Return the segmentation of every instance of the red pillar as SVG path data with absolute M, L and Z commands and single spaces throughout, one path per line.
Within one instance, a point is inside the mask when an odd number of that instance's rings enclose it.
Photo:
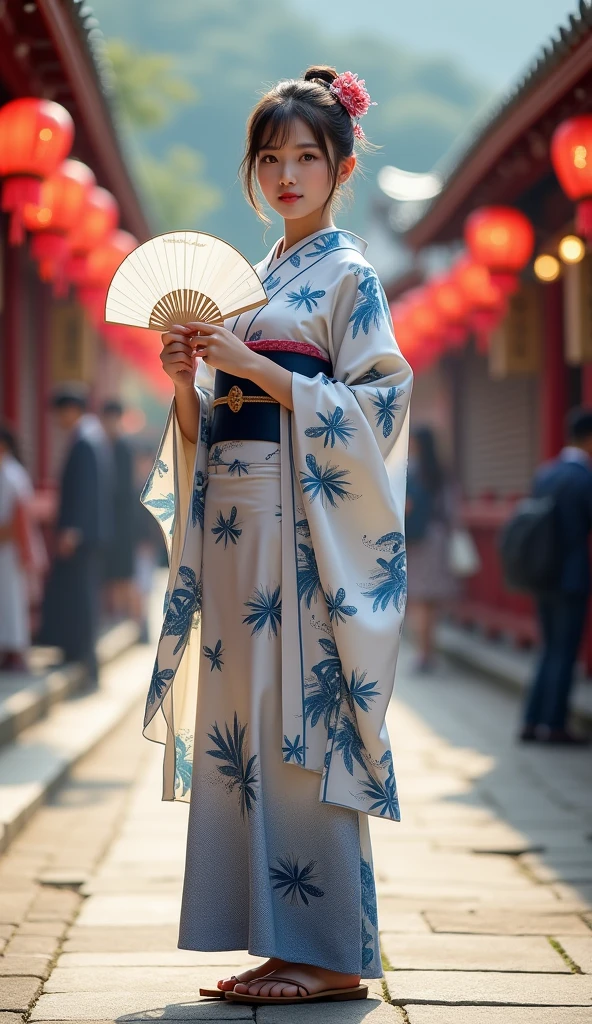
M 6 245 L 4 264 L 4 309 L 3 313 L 4 329 L 2 379 L 4 416 L 8 423 L 18 431 L 20 424 L 20 361 L 23 332 L 22 311 L 23 287 L 23 275 L 22 256 L 20 248 Z
M 49 402 L 51 385 L 50 380 L 50 321 L 51 303 L 50 286 L 39 281 L 36 288 L 38 305 L 37 316 L 37 333 L 36 342 L 37 376 L 36 381 L 37 403 L 37 487 L 44 488 L 49 482 L 50 442 L 50 417 Z
M 582 367 L 582 405 L 592 407 L 592 364 L 584 364 Z
M 563 290 L 561 280 L 543 286 L 543 330 L 540 419 L 541 431 L 541 458 L 546 459 L 555 457 L 564 446 L 564 421 L 567 408 L 567 377 L 564 353 L 563 316 Z

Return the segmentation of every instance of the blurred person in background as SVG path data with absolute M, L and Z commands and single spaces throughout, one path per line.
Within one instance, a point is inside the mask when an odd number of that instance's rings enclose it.
M 113 513 L 114 531 L 105 551 L 103 578 L 107 588 L 107 607 L 110 614 L 118 618 L 131 615 L 133 605 L 134 547 L 134 531 L 137 515 L 136 506 L 139 502 L 134 483 L 133 451 L 122 429 L 123 404 L 115 398 L 104 403 L 102 411 L 102 422 L 111 448 L 114 477 L 113 482 Z
M 0 671 L 26 671 L 26 653 L 30 645 L 30 629 L 29 606 L 32 584 L 36 574 L 42 567 L 44 549 L 41 539 L 33 528 L 30 509 L 33 496 L 33 486 L 28 473 L 20 460 L 15 434 L 8 426 L 0 426 Z
M 592 408 L 578 408 L 569 413 L 567 424 L 568 444 L 555 459 L 543 465 L 538 471 L 533 482 L 532 495 L 537 498 L 552 497 L 554 501 L 555 536 L 559 551 L 558 584 L 554 591 L 539 595 L 537 602 L 542 641 L 540 660 L 525 703 L 523 725 L 520 737 L 523 741 L 538 741 L 569 745 L 587 743 L 586 739 L 571 732 L 567 726 L 569 703 L 579 648 L 583 638 L 591 586 L 589 540 L 592 529 Z
M 154 447 L 147 448 L 139 447 L 135 462 L 136 496 L 134 534 L 135 538 L 134 583 L 135 618 L 140 627 L 140 642 L 149 643 L 149 604 L 154 584 L 155 569 L 162 564 L 166 565 L 166 551 L 161 529 L 158 522 L 140 500 L 140 495 L 145 481 L 150 475 L 154 461 Z M 165 554 L 164 564 L 162 558 Z
M 44 597 L 42 622 L 38 642 L 62 648 L 66 662 L 79 661 L 86 666 L 88 689 L 98 685 L 98 671 L 96 648 L 99 615 L 100 559 L 112 535 L 112 471 L 109 445 L 99 418 L 87 411 L 87 393 L 83 385 L 62 386 L 52 397 L 52 405 L 58 424 L 68 435 L 69 442 L 59 486 L 59 507 L 56 526 L 56 550 Z
M 411 623 L 418 652 L 417 671 L 428 672 L 434 667 L 435 649 L 435 630 L 441 607 L 455 595 L 456 583 L 450 568 L 450 541 L 454 520 L 453 490 L 448 475 L 438 454 L 434 432 L 429 426 L 419 425 L 412 429 L 410 438 L 406 514 L 406 528 L 408 583 L 408 598 Z

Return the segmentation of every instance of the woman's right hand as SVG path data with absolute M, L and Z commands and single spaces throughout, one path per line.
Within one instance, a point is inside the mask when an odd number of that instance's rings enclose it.
M 172 380 L 176 388 L 188 388 L 193 387 L 197 357 L 195 348 L 190 339 L 192 332 L 190 328 L 179 325 L 174 325 L 171 330 L 161 335 L 163 348 L 160 356 L 164 371 Z

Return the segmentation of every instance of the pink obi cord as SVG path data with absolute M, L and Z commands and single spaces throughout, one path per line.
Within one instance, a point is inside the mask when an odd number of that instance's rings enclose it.
M 329 363 L 330 361 L 322 352 L 313 345 L 307 343 L 290 340 L 274 340 L 270 339 L 244 343 L 253 351 L 285 351 L 299 353 L 315 357 Z

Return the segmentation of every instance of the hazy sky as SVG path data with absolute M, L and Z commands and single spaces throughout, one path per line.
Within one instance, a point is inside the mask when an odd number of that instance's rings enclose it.
M 495 89 L 503 89 L 524 70 L 560 24 L 566 24 L 570 13 L 577 11 L 577 0 L 449 0 L 323 0 L 293 0 L 296 10 L 306 13 L 332 31 L 346 34 L 379 28 L 380 32 L 407 45 L 417 52 L 442 53 L 458 58 L 464 67 Z

